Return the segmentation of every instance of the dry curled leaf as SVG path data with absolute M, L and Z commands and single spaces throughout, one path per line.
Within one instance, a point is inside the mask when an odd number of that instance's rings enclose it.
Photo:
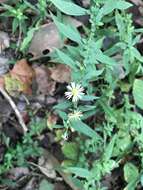
M 69 83 L 71 80 L 71 70 L 68 66 L 61 64 L 59 64 L 54 67 L 49 68 L 49 69 L 51 73 L 51 78 L 55 81 L 61 83 L 66 83 L 64 82 Z
M 47 68 L 43 66 L 44 67 L 37 67 L 34 69 L 35 71 L 37 86 L 37 94 L 49 95 L 53 95 L 54 94 L 56 82 L 50 79 L 50 74 Z

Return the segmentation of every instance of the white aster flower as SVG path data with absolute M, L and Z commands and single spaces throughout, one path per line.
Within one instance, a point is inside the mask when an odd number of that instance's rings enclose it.
M 71 84 L 67 86 L 67 90 L 69 91 L 65 92 L 65 95 L 67 99 L 72 99 L 73 102 L 77 102 L 80 98 L 81 99 L 84 94 L 83 92 L 84 90 L 83 86 L 82 88 L 80 84 L 75 84 L 75 82 L 72 82 Z
M 73 120 L 80 120 L 83 115 L 81 111 L 74 110 L 74 112 L 68 114 L 68 117 L 70 121 Z

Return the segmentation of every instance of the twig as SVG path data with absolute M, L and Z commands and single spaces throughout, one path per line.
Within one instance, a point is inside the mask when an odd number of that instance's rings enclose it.
M 27 128 L 19 111 L 20 110 L 18 110 L 16 105 L 12 99 L 4 89 L 0 87 L 0 92 L 9 103 L 14 111 L 16 116 L 17 116 L 17 118 L 22 128 L 24 133 L 27 132 L 28 129 Z

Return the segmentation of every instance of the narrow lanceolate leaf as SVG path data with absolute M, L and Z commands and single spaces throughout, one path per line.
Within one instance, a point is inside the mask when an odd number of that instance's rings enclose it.
M 62 62 L 62 63 L 67 65 L 72 68 L 75 69 L 76 65 L 75 67 L 75 63 L 70 56 L 69 56 L 63 52 L 57 49 L 56 50 L 56 51 L 58 55 L 58 56 Z
M 105 150 L 104 157 L 105 160 L 109 160 L 112 156 L 112 154 L 115 142 L 117 136 L 115 134 L 114 136 L 108 145 Z
M 135 103 L 139 108 L 143 109 L 143 80 L 137 79 L 134 81 L 133 90 L 133 95 L 135 102 Z
M 83 134 L 92 138 L 99 138 L 98 134 L 91 128 L 87 125 L 81 121 L 79 120 L 74 121 L 74 120 L 70 122 L 71 126 L 74 130 L 79 132 Z
M 99 50 L 98 52 L 97 50 L 96 59 L 97 60 L 102 63 L 110 66 L 117 65 L 116 61 L 108 56 L 102 53 L 103 52 Z
M 83 8 L 82 8 L 79 6 L 73 3 L 66 0 L 50 0 L 60 11 L 66 14 L 76 16 L 85 15 L 87 14 L 87 10 Z
M 72 27 L 71 25 L 67 25 L 58 21 L 57 17 L 51 14 L 52 17 L 55 24 L 58 29 L 59 32 L 66 37 L 75 42 L 80 43 L 81 43 L 81 37 L 79 33 L 76 28 Z
M 37 28 L 31 28 L 27 33 L 27 35 L 24 39 L 21 45 L 20 50 L 23 51 L 25 50 L 31 41 L 33 37 L 36 30 L 38 30 L 38 26 Z
M 96 19 L 98 22 L 102 20 L 101 19 L 106 15 L 109 14 L 116 9 L 123 10 L 127 9 L 132 6 L 132 4 L 127 2 L 123 0 L 115 0 L 117 1 L 113 0 L 110 0 L 105 3 L 105 4 L 100 10 L 96 18 Z
M 90 175 L 90 171 L 86 169 L 82 168 L 74 167 L 68 167 L 65 171 L 69 172 L 76 175 L 76 176 L 84 178 L 88 178 Z

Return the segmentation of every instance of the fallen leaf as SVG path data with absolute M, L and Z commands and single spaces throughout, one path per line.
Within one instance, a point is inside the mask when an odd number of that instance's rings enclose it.
M 55 125 L 56 124 L 58 119 L 57 115 L 56 115 L 52 113 L 51 112 L 48 116 L 47 121 L 47 125 L 49 129 L 52 129 L 53 125 Z
M 47 176 L 49 178 L 55 179 L 56 177 L 56 173 L 54 169 L 53 163 L 51 159 L 47 157 L 43 156 L 39 159 L 38 167 L 41 171 L 41 172 Z
M 8 61 L 10 61 L 6 58 L 2 56 L 0 56 L 0 76 L 8 72 L 9 68 Z
M 24 83 L 32 84 L 32 80 L 34 76 L 34 71 L 32 67 L 28 65 L 27 61 L 25 60 L 27 59 L 22 59 L 16 63 L 13 68 L 10 72 L 11 76 L 12 76 L 17 79 L 22 81 Z
M 42 26 L 41 27 L 35 34 L 32 40 L 31 44 L 29 48 L 29 53 L 31 54 L 35 57 L 40 57 L 44 55 L 47 51 L 51 52 L 56 48 L 61 48 L 62 46 L 62 44 L 60 40 L 58 31 L 54 23 L 53 24 L 52 22 Z
M 22 81 L 17 79 L 9 74 L 8 74 L 4 76 L 4 82 L 5 88 L 10 95 L 13 96 L 18 96 L 20 92 L 21 93 L 22 92 L 30 94 L 28 93 L 32 90 L 30 89 L 29 88 L 29 84 L 27 87 L 27 84 L 22 82 Z
M 37 94 L 52 95 L 54 94 L 56 82 L 52 80 L 51 80 L 49 71 L 48 70 L 45 66 L 41 67 L 38 67 L 34 68 L 35 72 L 36 79 L 37 85 L 38 86 L 37 89 Z
M 8 34 L 6 32 L 0 31 L 0 53 L 3 53 L 1 52 L 10 46 L 10 40 Z
M 84 7 L 86 8 L 90 6 L 90 0 L 83 0 L 83 2 L 82 2 Z
M 4 77 L 1 76 L 0 79 L 0 87 L 4 89 L 5 84 L 4 83 Z
M 61 64 L 59 64 L 54 67 L 49 68 L 49 69 L 51 72 L 51 78 L 57 82 L 62 83 L 66 83 L 64 82 L 69 83 L 71 80 L 71 70 L 68 66 Z
M 62 48 L 63 46 L 63 44 L 60 38 L 58 30 L 56 26 L 53 22 L 46 24 L 42 26 L 41 26 L 39 30 L 35 32 L 35 34 L 31 42 L 29 49 L 29 54 L 32 54 L 34 58 L 39 57 L 41 57 L 50 52 L 50 53 L 54 51 L 56 47 L 57 48 Z M 67 16 L 66 18 L 68 23 L 69 22 L 71 23 L 77 28 L 81 26 L 82 24 L 81 22 L 71 17 Z
M 6 75 L 4 75 L 5 88 L 9 93 L 9 94 L 13 96 L 18 95 L 18 93 L 22 93 L 20 92 L 27 94 L 31 94 L 32 92 L 31 88 L 32 82 L 33 77 L 34 79 L 35 73 L 34 75 L 34 70 L 30 67 L 25 59 L 22 59 L 15 64 L 13 69 Z
M 143 4 L 142 0 L 128 0 L 133 3 L 137 6 L 143 6 Z
M 0 3 L 3 3 L 9 1 L 7 0 L 0 0 Z
M 15 167 L 17 168 L 12 168 L 8 173 L 8 178 L 13 180 L 17 180 L 22 177 L 29 174 L 29 169 L 25 167 Z

